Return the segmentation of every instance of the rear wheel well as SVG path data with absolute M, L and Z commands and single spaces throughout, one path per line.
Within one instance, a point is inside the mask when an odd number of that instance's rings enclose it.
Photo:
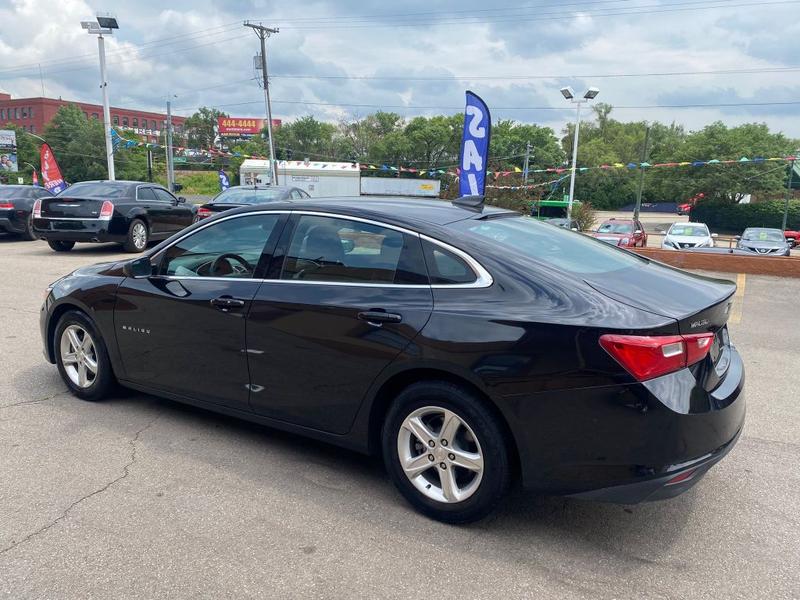
M 505 442 L 507 446 L 513 472 L 519 473 L 519 452 L 512 432 L 506 420 L 499 409 L 489 397 L 478 386 L 463 378 L 443 370 L 420 368 L 402 372 L 392 377 L 383 384 L 376 394 L 370 411 L 369 428 L 369 450 L 372 455 L 381 455 L 381 433 L 384 421 L 392 403 L 401 391 L 410 385 L 422 381 L 441 381 L 453 384 L 466 389 L 475 394 L 496 417 L 504 431 Z
M 49 358 L 53 362 L 55 362 L 55 355 L 54 336 L 56 327 L 62 316 L 66 313 L 72 311 L 80 312 L 81 313 L 91 320 L 91 317 L 81 308 L 72 304 L 66 303 L 60 305 L 54 309 L 52 314 L 48 323 L 46 346 Z

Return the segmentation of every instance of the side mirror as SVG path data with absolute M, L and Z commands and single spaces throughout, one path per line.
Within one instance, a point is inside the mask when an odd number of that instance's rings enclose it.
M 796 242 L 795 238 L 791 237 L 789 237 L 785 238 L 786 242 L 791 246 L 794 246 Z
M 718 236 L 718 234 L 716 233 L 712 233 L 711 236 L 713 238 L 717 238 Z
M 576 227 L 572 227 L 571 229 L 572 231 L 576 231 L 576 232 L 580 230 Z
M 643 233 L 642 230 L 638 229 L 634 231 L 634 235 L 639 235 Z
M 737 235 L 733 237 L 735 238 L 734 239 L 738 241 L 741 240 L 741 236 Z
M 128 277 L 135 278 L 144 278 L 152 276 L 153 272 L 153 267 L 151 262 L 149 256 L 144 256 L 128 262 L 124 264 L 123 269 L 124 274 Z
M 181 196 L 180 195 L 177 199 L 178 203 L 184 203 L 187 201 L 185 197 Z

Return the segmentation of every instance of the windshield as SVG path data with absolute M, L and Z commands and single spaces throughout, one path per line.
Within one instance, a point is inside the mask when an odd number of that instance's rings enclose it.
M 764 229 L 747 229 L 743 234 L 742 239 L 748 241 L 759 241 L 784 242 L 784 236 L 780 230 Z
M 85 182 L 73 184 L 57 196 L 67 196 L 97 198 L 122 198 L 128 196 L 129 185 L 127 185 L 111 182 Z
M 597 231 L 599 233 L 628 234 L 633 234 L 633 225 L 629 223 L 624 223 L 606 222 L 599 227 Z
M 674 224 L 669 231 L 667 235 L 697 237 L 708 237 L 709 233 L 707 227 L 704 225 L 696 225 Z
M 452 227 L 490 240 L 499 246 L 499 254 L 510 253 L 519 254 L 551 265 L 563 271 L 575 274 L 592 274 L 605 273 L 642 265 L 645 261 L 639 257 L 580 234 L 542 223 L 532 217 L 517 216 L 475 221 L 470 219 L 453 223 Z
M 278 188 L 265 188 L 261 189 L 247 188 L 231 188 L 223 192 L 213 199 L 213 203 L 252 204 L 258 204 L 275 200 L 284 195 L 285 190 Z

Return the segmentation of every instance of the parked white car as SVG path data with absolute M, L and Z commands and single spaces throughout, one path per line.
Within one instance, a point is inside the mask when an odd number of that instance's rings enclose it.
M 714 239 L 718 234 L 711 234 L 706 224 L 686 222 L 687 223 L 673 223 L 662 241 L 662 249 L 679 250 L 690 248 L 714 247 Z

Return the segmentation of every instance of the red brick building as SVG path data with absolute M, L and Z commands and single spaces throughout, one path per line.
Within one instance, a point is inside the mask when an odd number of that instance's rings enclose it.
M 102 106 L 93 104 L 41 97 L 13 99 L 10 94 L 0 92 L 0 128 L 9 123 L 16 125 L 32 133 L 41 135 L 45 127 L 52 119 L 60 107 L 73 104 L 83 111 L 87 119 L 103 119 Z M 127 131 L 143 141 L 156 142 L 161 134 L 166 115 L 159 113 L 115 107 L 111 106 L 110 111 L 112 125 L 122 131 Z M 182 133 L 185 117 L 172 116 L 174 132 Z

